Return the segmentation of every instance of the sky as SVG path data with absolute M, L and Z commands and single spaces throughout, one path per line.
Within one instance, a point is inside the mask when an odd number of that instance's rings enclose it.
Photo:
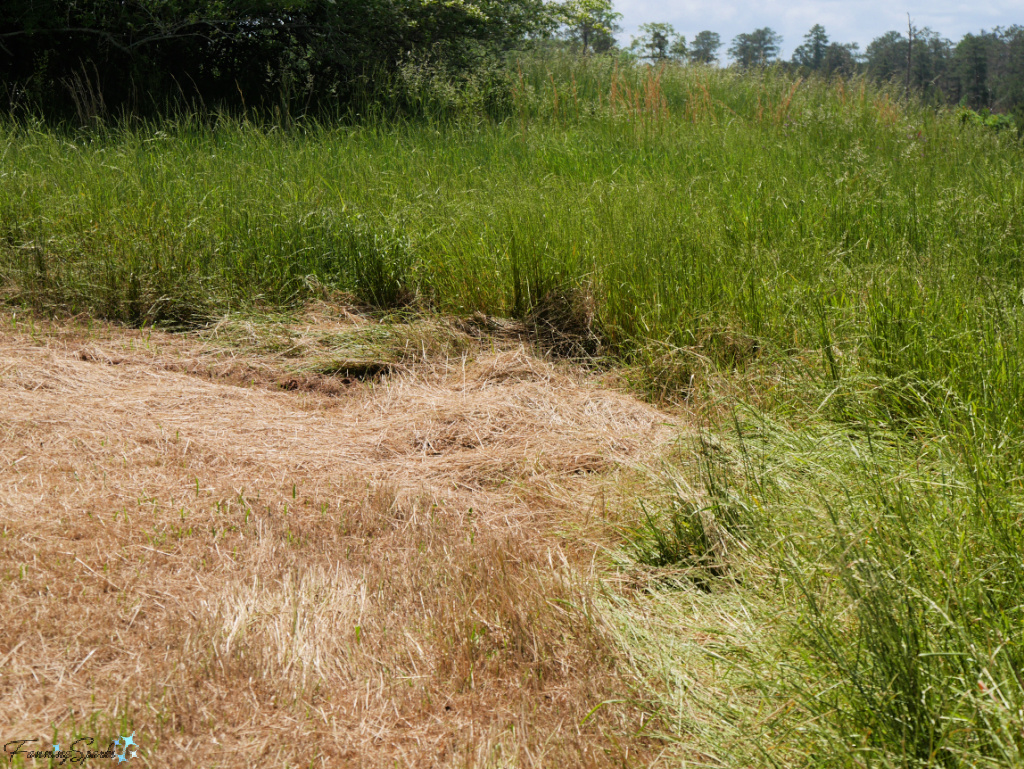
M 872 40 L 890 30 L 906 31 L 908 11 L 916 28 L 928 27 L 955 42 L 966 33 L 1015 24 L 1024 25 L 1024 0 L 978 0 L 974 2 L 905 0 L 901 3 L 890 0 L 813 0 L 790 2 L 783 0 L 717 0 L 713 2 L 701 2 L 697 0 L 614 0 L 615 9 L 623 14 L 621 44 L 628 45 L 642 23 L 653 22 L 669 23 L 689 40 L 702 29 L 720 33 L 723 44 L 720 54 L 723 59 L 733 37 L 768 25 L 783 36 L 781 57 L 787 60 L 814 23 L 823 24 L 831 41 L 843 43 L 858 42 L 863 51 Z

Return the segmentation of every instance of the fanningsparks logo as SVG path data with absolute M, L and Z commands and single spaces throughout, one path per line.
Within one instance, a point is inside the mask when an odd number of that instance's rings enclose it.
M 136 757 L 138 744 L 134 741 L 135 733 L 134 730 L 130 736 L 116 738 L 114 742 L 115 756 L 119 764 Z M 120 744 L 120 751 L 117 750 Z
M 90 759 L 101 758 L 115 759 L 120 764 L 137 757 L 137 749 L 139 745 L 135 740 L 135 731 L 127 736 L 119 736 L 110 742 L 106 750 L 91 749 L 95 742 L 93 738 L 83 737 L 73 742 L 68 749 L 61 750 L 61 743 L 55 743 L 48 751 L 25 746 L 41 741 L 37 739 L 15 740 L 8 742 L 4 745 L 4 750 L 8 757 L 9 765 L 18 754 L 27 759 L 52 759 L 57 766 L 67 763 L 81 764 Z

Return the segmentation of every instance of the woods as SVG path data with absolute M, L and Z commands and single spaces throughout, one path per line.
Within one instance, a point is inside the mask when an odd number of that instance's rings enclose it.
M 262 0 L 177 0 L 167 3 L 97 0 L 17 0 L 0 23 L 0 72 L 9 108 L 24 106 L 54 115 L 103 116 L 125 113 L 151 115 L 179 109 L 198 110 L 249 108 L 304 112 L 321 109 L 341 111 L 378 93 L 403 61 L 431 59 L 457 72 L 486 65 L 486 60 L 550 24 L 550 11 L 541 0 L 487 0 L 432 2 L 421 0 L 287 0 L 273 3 Z
M 730 66 L 746 69 L 772 66 L 827 78 L 862 75 L 878 82 L 896 82 L 931 102 L 1010 114 L 1024 105 L 1024 27 L 1015 25 L 967 34 L 957 43 L 930 29 L 914 27 L 882 34 L 862 50 L 857 43 L 836 42 L 821 24 L 813 25 L 788 61 L 780 59 L 783 38 L 769 26 L 738 35 L 726 45 L 717 32 L 703 30 L 688 40 L 668 23 L 644 23 L 628 47 L 618 44 L 621 17 L 610 0 L 290 0 L 176 0 L 159 4 L 141 0 L 12 0 L 0 22 L 0 104 L 6 110 L 84 122 L 126 115 L 149 117 L 185 112 L 252 111 L 290 116 L 359 114 L 370 106 L 413 117 L 440 103 L 467 101 L 497 119 L 508 115 L 513 72 L 506 55 L 512 50 L 562 48 L 580 55 L 611 55 L 655 64 L 666 61 L 715 66 L 725 46 Z M 450 98 L 462 90 L 474 93 L 471 99 Z

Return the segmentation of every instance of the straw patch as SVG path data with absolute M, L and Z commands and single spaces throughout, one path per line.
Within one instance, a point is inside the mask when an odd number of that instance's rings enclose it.
M 15 734 L 87 733 L 130 722 L 153 760 L 200 766 L 358 762 L 362 765 L 486 765 L 615 764 L 654 755 L 619 669 L 616 646 L 583 574 L 591 565 L 596 528 L 586 529 L 596 500 L 614 487 L 616 468 L 643 460 L 674 432 L 663 413 L 515 348 L 502 350 L 417 346 L 417 354 L 392 354 L 386 370 L 330 389 L 283 389 L 277 380 L 297 372 L 282 363 L 281 348 L 308 370 L 325 354 L 367 339 L 368 327 L 343 320 L 301 331 L 301 344 L 263 351 L 258 328 L 248 344 L 153 332 L 55 327 L 29 334 L 18 327 L 0 337 L 0 572 L 3 576 L 0 683 L 6 692 L 0 715 Z M 217 375 L 217 369 L 259 373 L 243 388 L 244 377 Z

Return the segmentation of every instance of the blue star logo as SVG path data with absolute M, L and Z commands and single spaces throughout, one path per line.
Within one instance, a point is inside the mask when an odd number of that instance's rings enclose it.
M 134 739 L 134 730 L 130 736 L 116 738 L 114 743 L 115 753 L 115 757 L 119 764 L 127 761 L 137 756 L 137 751 L 134 747 L 129 751 L 130 746 L 138 747 L 138 743 Z

